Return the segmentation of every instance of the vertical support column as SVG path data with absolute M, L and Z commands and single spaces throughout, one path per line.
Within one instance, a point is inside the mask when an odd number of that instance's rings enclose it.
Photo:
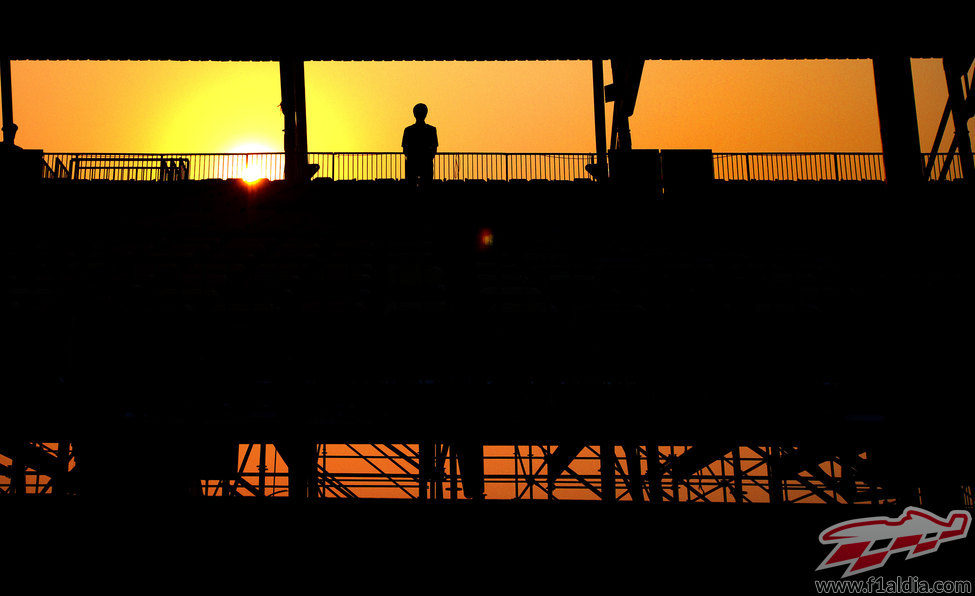
M 456 501 L 458 497 L 458 493 L 459 489 L 458 484 L 458 470 L 456 449 L 452 444 L 449 449 L 449 465 L 450 487 L 450 500 Z
M 597 160 L 595 172 L 590 172 L 598 181 L 602 182 L 606 180 L 608 170 L 606 148 L 606 124 L 603 67 L 601 59 L 592 59 L 592 65 L 595 132 Z
M 59 441 L 57 451 L 57 459 L 59 466 L 59 474 L 52 479 L 54 484 L 53 491 L 56 496 L 60 497 L 66 495 L 66 489 L 64 479 L 68 473 L 71 456 L 71 443 L 64 441 Z
M 2 122 L 3 144 L 8 146 L 13 146 L 16 133 L 18 128 L 13 122 L 12 99 L 11 74 L 11 68 L 9 56 L 0 56 L 0 102 L 2 102 Z
M 308 153 L 304 71 L 304 61 L 296 57 L 282 57 L 279 64 L 282 100 L 281 106 L 284 118 L 285 179 L 290 182 L 297 182 L 305 180 L 318 169 L 317 164 L 313 169 L 308 166 Z
M 744 499 L 742 477 L 742 472 L 740 452 L 740 446 L 736 443 L 732 451 L 733 457 L 734 489 L 734 497 L 735 503 L 740 504 L 742 503 Z
M 297 126 L 295 112 L 295 94 L 293 60 L 289 58 L 282 58 L 279 63 L 279 68 L 282 100 L 281 107 L 284 118 L 284 128 L 285 180 L 290 182 L 296 180 L 295 169 L 297 158 L 296 132 Z
M 611 132 L 609 148 L 613 151 L 629 151 L 632 147 L 628 119 L 628 114 L 626 98 L 628 91 L 628 70 L 624 60 L 614 57 L 610 62 L 613 81 L 606 93 L 606 99 L 613 103 L 611 126 Z
M 970 61 L 954 57 L 944 57 L 943 62 L 948 90 L 949 99 L 955 132 L 955 138 L 965 184 L 975 184 L 975 160 L 973 156 L 971 140 L 968 129 L 969 109 L 968 104 L 971 98 L 965 99 L 962 78 Z
M 317 442 L 299 438 L 275 444 L 281 454 L 285 459 L 288 469 L 289 499 L 295 502 L 303 502 L 316 495 L 317 477 Z
M 484 499 L 485 493 L 483 446 L 479 440 L 471 439 L 466 439 L 452 442 L 450 446 L 457 451 L 460 472 L 464 495 L 468 499 L 479 501 Z
M 616 57 L 611 60 L 611 69 L 614 82 L 606 88 L 605 97 L 607 102 L 614 102 L 613 111 L 610 150 L 623 152 L 632 150 L 632 143 L 629 125 L 629 118 L 633 116 L 640 85 L 644 63 L 642 58 L 628 57 Z
M 434 493 L 434 498 L 439 501 L 442 501 L 444 496 L 443 485 L 443 473 L 445 465 L 448 446 L 442 442 L 435 445 L 436 457 L 435 466 L 433 479 L 435 492 Z
M 418 446 L 419 454 L 419 468 L 418 472 L 419 478 L 419 500 L 426 501 L 429 495 L 431 486 L 429 482 L 434 465 L 434 443 L 429 440 L 421 440 Z
M 856 502 L 857 497 L 856 476 L 857 455 L 855 450 L 846 447 L 840 457 L 840 472 L 841 478 L 839 483 L 841 495 L 848 504 L 852 504 Z
M 615 502 L 616 498 L 615 481 L 615 466 L 616 460 L 614 443 L 610 441 L 602 441 L 599 446 L 600 460 L 600 488 L 601 498 L 603 502 Z
M 885 170 L 887 186 L 901 188 L 910 187 L 924 182 L 912 73 L 909 57 L 884 55 L 873 58 L 873 66 Z
M 305 90 L 304 61 L 300 59 L 294 59 L 293 65 L 294 101 L 296 117 L 296 123 L 295 138 L 298 166 L 303 179 L 304 172 L 307 168 L 308 152 L 306 106 Z
M 642 502 L 644 499 L 641 469 L 641 465 L 637 443 L 633 442 L 625 442 L 624 447 L 627 462 L 628 482 L 628 488 L 631 498 L 634 502 Z
M 268 466 L 267 465 L 267 444 L 262 441 L 259 445 L 258 478 L 258 499 L 263 500 L 266 496 L 266 491 L 267 479 L 266 475 Z
M 659 503 L 663 502 L 662 475 L 662 468 L 660 464 L 657 444 L 656 439 L 647 443 L 646 448 L 647 453 L 648 479 L 649 502 L 654 503 Z
M 780 447 L 777 443 L 769 444 L 767 453 L 766 464 L 768 479 L 769 502 L 775 504 L 782 503 L 784 499 L 784 493 L 780 467 Z
M 12 471 L 11 484 L 11 490 L 13 495 L 18 496 L 24 496 L 26 492 L 25 466 L 23 462 L 23 458 L 24 446 L 22 441 L 17 441 L 12 453 L 12 461 L 10 465 Z

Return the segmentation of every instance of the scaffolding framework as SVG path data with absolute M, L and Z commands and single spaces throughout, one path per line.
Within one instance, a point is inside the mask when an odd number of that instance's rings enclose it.
M 225 478 L 195 478 L 187 495 L 198 498 L 236 498 L 320 500 L 383 500 L 396 499 L 442 501 L 463 499 L 553 501 L 573 500 L 632 501 L 651 503 L 790 503 L 900 505 L 925 503 L 927 488 L 920 485 L 898 495 L 889 481 L 877 473 L 871 448 L 844 449 L 832 452 L 791 442 L 679 443 L 594 442 L 472 444 L 427 441 L 408 443 L 314 443 L 315 465 L 305 485 L 298 485 L 276 442 L 237 443 L 235 469 Z M 0 496 L 46 496 L 73 497 L 84 496 L 72 443 L 28 442 L 0 447 Z M 117 469 L 111 475 L 112 486 L 99 493 L 124 495 L 130 491 L 129 470 Z M 955 504 L 971 509 L 975 503 L 971 484 L 946 488 Z M 159 482 L 181 477 L 179 460 L 147 472 L 156 475 Z

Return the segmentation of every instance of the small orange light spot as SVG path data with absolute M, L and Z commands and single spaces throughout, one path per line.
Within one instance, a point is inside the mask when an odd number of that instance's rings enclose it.
M 481 250 L 485 250 L 493 246 L 494 242 L 494 238 L 493 234 L 491 230 L 487 228 L 482 228 L 479 234 L 479 247 Z

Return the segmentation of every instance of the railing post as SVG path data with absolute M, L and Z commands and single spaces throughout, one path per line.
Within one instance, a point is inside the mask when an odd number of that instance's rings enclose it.
M 839 155 L 833 152 L 834 176 L 835 181 L 839 181 L 840 179 L 838 156 Z

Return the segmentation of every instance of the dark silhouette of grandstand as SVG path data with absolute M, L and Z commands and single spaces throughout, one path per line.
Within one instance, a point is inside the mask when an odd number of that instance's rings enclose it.
M 2 157 L 7 185 L 3 229 L 8 319 L 4 409 L 0 418 L 0 502 L 36 513 L 52 502 L 105 507 L 170 509 L 229 528 L 245 503 L 289 502 L 288 514 L 327 526 L 338 507 L 348 523 L 374 528 L 402 515 L 411 535 L 451 532 L 456 521 L 472 535 L 507 540 L 505 523 L 539 524 L 560 569 L 572 543 L 601 545 L 599 564 L 638 565 L 639 554 L 613 552 L 629 539 L 670 536 L 673 583 L 687 583 L 693 564 L 673 553 L 692 550 L 727 575 L 789 526 L 798 547 L 771 556 L 779 572 L 808 578 L 820 559 L 818 532 L 838 520 L 924 506 L 940 515 L 975 504 L 970 418 L 965 413 L 967 364 L 956 342 L 970 331 L 968 240 L 972 193 L 970 54 L 942 56 L 934 43 L 919 55 L 943 57 L 949 96 L 939 140 L 951 115 L 956 131 L 950 152 L 964 173 L 959 181 L 939 181 L 919 146 L 908 52 L 876 56 L 852 49 L 843 56 L 873 59 L 884 153 L 885 182 L 767 182 L 714 180 L 710 152 L 636 151 L 628 129 L 645 59 L 676 57 L 682 49 L 619 55 L 526 52 L 513 58 L 593 58 L 597 157 L 587 181 L 432 182 L 420 201 L 405 201 L 406 188 L 374 181 L 312 180 L 305 133 L 303 59 L 339 58 L 339 53 L 296 52 L 293 56 L 189 53 L 186 59 L 280 59 L 285 130 L 285 179 L 257 185 L 221 180 L 188 180 L 182 165 L 155 165 L 167 183 L 45 180 L 28 172 L 39 160 L 10 147 Z M 9 58 L 163 58 L 171 54 L 112 52 L 54 54 L 28 49 Z M 381 521 L 339 501 L 385 502 Z M 11 131 L 9 61 L 4 61 L 4 132 Z M 391 504 L 397 499 L 441 503 L 446 513 Z M 957 545 L 939 564 L 957 565 L 972 549 Z M 609 147 L 601 126 L 605 103 L 613 103 Z M 462 542 L 448 560 L 462 561 L 477 549 Z M 281 521 L 268 505 L 243 514 Z M 611 60 L 612 85 L 601 81 L 603 57 Z M 706 540 L 731 535 L 740 551 Z M 787 57 L 822 56 L 805 48 Z M 519 508 L 513 501 L 556 503 Z M 449 502 L 476 501 L 458 512 Z

